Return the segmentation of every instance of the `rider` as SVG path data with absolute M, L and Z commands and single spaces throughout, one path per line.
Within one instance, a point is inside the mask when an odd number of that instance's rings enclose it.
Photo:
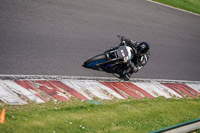
M 138 72 L 147 62 L 147 60 L 149 60 L 150 53 L 149 51 L 150 47 L 148 43 L 146 42 L 140 42 L 140 43 L 135 41 L 129 40 L 131 39 L 126 38 L 123 36 L 122 35 L 121 40 L 120 46 L 121 46 L 125 45 L 130 47 L 132 48 L 134 52 L 133 51 L 134 55 L 133 58 L 128 62 L 126 64 L 127 67 L 124 68 L 126 68 L 121 74 L 121 78 L 125 80 L 129 80 L 131 74 Z

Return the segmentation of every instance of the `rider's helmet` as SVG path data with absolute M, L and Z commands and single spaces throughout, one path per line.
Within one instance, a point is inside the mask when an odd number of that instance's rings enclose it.
M 139 55 L 144 55 L 145 54 L 149 51 L 150 47 L 148 43 L 146 42 L 140 42 L 137 48 L 137 51 Z

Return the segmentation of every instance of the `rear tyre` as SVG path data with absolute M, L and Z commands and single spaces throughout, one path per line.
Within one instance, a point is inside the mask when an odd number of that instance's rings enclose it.
M 98 55 L 92 58 L 87 60 L 87 61 L 84 62 L 84 66 L 87 67 L 93 67 L 100 63 L 102 63 L 106 61 L 107 60 L 105 56 L 105 54 L 101 54 L 99 55 Z

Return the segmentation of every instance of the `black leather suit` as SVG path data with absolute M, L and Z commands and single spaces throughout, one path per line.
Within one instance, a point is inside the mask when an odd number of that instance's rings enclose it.
M 123 38 L 125 39 L 121 39 L 123 40 L 121 41 L 120 46 L 124 45 L 124 42 L 122 41 L 125 41 L 126 45 L 132 48 L 134 52 L 134 55 L 130 62 L 127 63 L 127 67 L 128 66 L 126 70 L 123 71 L 123 75 L 129 78 L 130 78 L 130 75 L 137 72 L 146 64 L 149 59 L 150 54 L 149 50 L 146 54 L 142 55 L 141 55 L 137 52 L 137 48 L 139 44 L 139 43 L 135 41 L 133 41 L 127 38 Z

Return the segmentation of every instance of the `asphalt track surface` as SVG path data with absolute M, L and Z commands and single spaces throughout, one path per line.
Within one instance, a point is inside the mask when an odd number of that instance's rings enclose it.
M 170 79 L 181 80 L 200 80 L 200 17 L 173 9 L 152 3 L 145 0 L 69 0 L 0 0 L 0 74 L 47 75 L 87 76 L 104 77 L 113 77 L 113 75 L 108 73 L 87 69 L 82 67 L 83 62 L 89 58 L 119 44 L 119 41 L 116 36 L 120 34 L 137 41 L 147 41 L 151 46 L 151 56 L 147 65 L 140 71 L 132 76 L 136 78 Z

